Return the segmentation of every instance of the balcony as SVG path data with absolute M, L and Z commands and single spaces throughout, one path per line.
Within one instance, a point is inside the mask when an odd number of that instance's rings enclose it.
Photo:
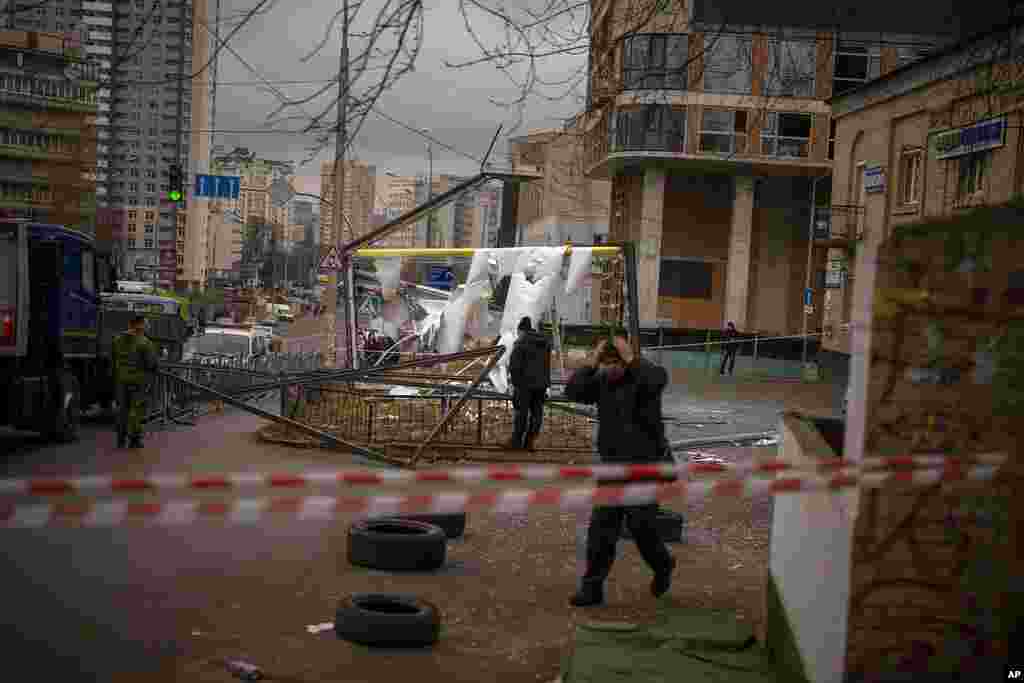
M 816 207 L 813 236 L 816 246 L 825 247 L 845 247 L 863 239 L 864 227 L 864 205 L 835 204 L 830 207 Z
M 47 79 L 24 75 L 2 74 L 0 78 L 0 108 L 10 104 L 48 109 L 57 109 L 94 114 L 97 110 L 97 102 L 94 88 L 80 85 L 74 85 L 68 81 Z
M 59 136 L 38 132 L 10 130 L 0 130 L 0 157 L 62 161 L 70 160 L 76 152 L 77 143 L 70 142 Z

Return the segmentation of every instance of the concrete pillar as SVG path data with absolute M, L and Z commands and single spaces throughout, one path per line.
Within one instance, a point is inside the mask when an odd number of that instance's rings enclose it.
M 725 322 L 732 321 L 740 331 L 748 326 L 749 290 L 754 194 L 754 179 L 746 176 L 735 176 L 735 193 L 731 223 L 726 284 Z
M 639 313 L 641 325 L 654 325 L 658 317 L 658 292 L 660 272 L 660 256 L 663 225 L 664 197 L 666 186 L 666 173 L 663 169 L 650 168 L 645 170 L 643 179 L 641 205 L 641 221 L 634 235 L 637 247 L 638 267 Z

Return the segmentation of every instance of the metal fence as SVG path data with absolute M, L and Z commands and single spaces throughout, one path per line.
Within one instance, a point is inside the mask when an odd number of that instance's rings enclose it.
M 322 387 L 316 394 L 308 394 L 292 408 L 296 419 L 354 442 L 369 445 L 416 446 L 424 441 L 458 399 L 458 394 L 443 396 L 396 396 L 378 388 L 334 385 Z M 511 398 L 490 395 L 471 398 L 459 413 L 431 443 L 432 447 L 469 447 L 481 449 L 501 449 L 513 436 L 513 412 Z M 594 426 L 593 420 L 560 401 L 549 401 L 546 407 L 543 428 L 534 445 L 537 451 L 556 451 L 591 452 Z

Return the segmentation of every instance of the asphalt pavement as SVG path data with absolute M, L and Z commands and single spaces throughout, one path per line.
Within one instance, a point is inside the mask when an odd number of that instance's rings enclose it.
M 336 523 L 280 519 L 271 524 L 232 526 L 209 523 L 161 528 L 135 524 L 110 528 L 50 528 L 35 530 L 0 530 L 5 555 L 0 563 L 0 584 L 5 588 L 0 620 L 0 641 L 5 645 L 4 670 L 31 672 L 31 680 L 113 681 L 128 680 L 166 681 L 176 662 L 195 656 L 196 639 L 189 636 L 211 630 L 209 613 L 235 609 L 238 597 L 226 598 L 235 580 L 261 578 L 267 588 L 280 592 L 281 585 L 301 588 L 308 565 L 332 566 L 341 561 L 338 545 L 343 535 Z M 255 441 L 252 434 L 265 421 L 229 407 L 224 414 L 204 417 L 196 428 L 172 425 L 151 432 L 142 451 L 115 449 L 111 425 L 95 422 L 84 424 L 78 444 L 50 445 L 35 435 L 0 429 L 0 477 L 63 476 L 96 474 L 197 471 L 217 472 L 247 469 L 258 471 L 363 464 L 345 454 L 284 449 Z M 680 389 L 667 392 L 665 406 L 671 439 L 773 429 L 782 405 L 769 401 L 701 401 Z M 248 618 L 268 620 L 267 629 L 275 631 L 273 610 L 261 609 L 259 591 L 243 597 Z M 267 396 L 263 407 L 273 411 L 278 396 Z
M 214 586 L 204 579 L 261 571 L 277 554 L 314 556 L 325 541 L 325 523 L 282 520 L 270 525 L 228 527 L 209 523 L 182 527 L 50 528 L 35 530 L 1 529 L 4 556 L 0 564 L 0 584 L 5 588 L 0 620 L 0 642 L 4 645 L 3 680 L 16 671 L 32 672 L 19 680 L 111 681 L 116 674 L 153 675 L 184 654 L 183 634 L 190 631 L 182 619 L 201 621 L 204 608 L 217 602 L 216 592 L 183 587 Z M 214 454 L 227 443 L 238 449 L 263 422 L 253 416 L 229 409 L 224 416 L 202 420 L 198 429 L 175 426 L 149 434 L 144 451 L 116 450 L 110 424 L 85 423 L 79 443 L 55 446 L 30 433 L 0 430 L 0 477 L 73 476 L 106 473 L 174 472 L 216 466 Z M 269 457 L 253 443 L 253 468 L 266 468 Z M 300 455 L 295 466 L 309 465 Z

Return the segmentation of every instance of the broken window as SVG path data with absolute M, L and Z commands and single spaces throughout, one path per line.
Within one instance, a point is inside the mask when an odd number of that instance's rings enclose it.
M 833 96 L 857 87 L 880 76 L 880 47 L 861 42 L 849 41 L 838 41 L 834 55 Z
M 767 112 L 761 134 L 762 154 L 766 156 L 789 158 L 806 158 L 809 154 L 810 138 L 813 120 L 812 115 L 800 113 Z
M 746 148 L 747 124 L 747 112 L 743 110 L 731 110 L 705 109 L 702 118 L 702 125 L 700 135 L 700 151 L 724 155 L 745 153 Z
M 717 33 L 705 37 L 705 57 L 703 90 L 707 92 L 742 94 L 750 94 L 752 81 L 751 58 L 751 38 Z
M 764 91 L 767 96 L 813 97 L 815 90 L 816 60 L 816 43 L 808 40 L 769 40 L 768 59 L 764 82 Z
M 685 90 L 687 85 L 688 36 L 683 34 L 647 34 L 627 37 L 624 42 L 623 75 L 624 89 L 662 89 Z
M 679 153 L 683 152 L 685 144 L 685 130 L 686 114 L 684 109 L 676 109 L 667 105 L 649 105 L 638 109 L 617 111 L 612 120 L 612 141 L 613 151 L 645 150 L 650 151 L 665 151 Z

